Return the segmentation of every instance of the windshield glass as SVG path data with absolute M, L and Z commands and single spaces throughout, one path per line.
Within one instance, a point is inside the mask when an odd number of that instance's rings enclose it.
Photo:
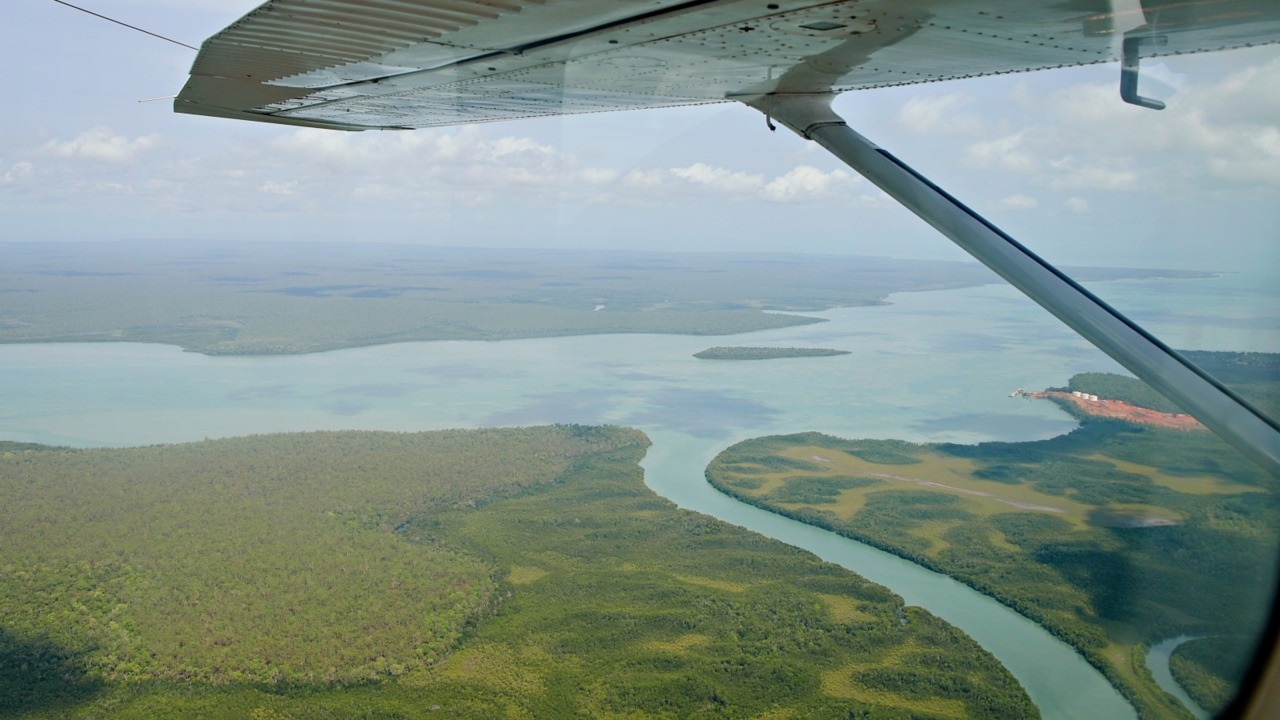
M 1280 482 L 820 147 L 738 103 L 400 131 L 348 133 L 172 114 L 170 94 L 183 84 L 195 53 L 52 3 L 7 10 L 0 44 L 12 67 L 40 65 L 0 80 L 12 102 L 0 144 L 0 444 L 0 661 L 0 710 L 22 717 L 342 716 L 359 710 L 387 716 L 833 716 L 1180 718 L 1228 709 L 1269 621 L 1280 542 Z M 1268 47 L 1142 61 L 1142 93 L 1168 103 L 1160 112 L 1121 103 L 1117 63 L 845 93 L 833 107 L 853 127 L 1031 249 L 1272 418 L 1280 417 L 1280 205 L 1280 49 Z M 127 20 L 194 45 L 257 4 L 132 2 Z

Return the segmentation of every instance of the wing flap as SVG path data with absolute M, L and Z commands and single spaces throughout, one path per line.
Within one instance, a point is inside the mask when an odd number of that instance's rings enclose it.
M 1271 0 L 1120 0 L 1012 0 L 782 0 L 769 4 L 750 0 L 272 0 L 206 42 L 174 107 L 179 111 L 277 122 L 358 128 L 419 127 L 561 114 L 717 102 L 748 95 L 842 91 L 1103 62 L 1116 59 L 1124 32 L 1168 35 L 1169 44 L 1144 50 L 1149 55 L 1220 49 L 1280 40 L 1280 4 Z

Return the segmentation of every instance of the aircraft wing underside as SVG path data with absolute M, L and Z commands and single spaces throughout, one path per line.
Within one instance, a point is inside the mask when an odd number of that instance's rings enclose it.
M 1280 2 L 1265 0 L 785 0 L 271 0 L 205 42 L 174 107 L 177 112 L 340 129 L 412 128 L 575 113 L 721 102 L 751 95 L 843 91 L 1104 62 L 1118 59 L 1123 37 L 1142 37 L 1143 57 L 1239 47 L 1280 41 Z

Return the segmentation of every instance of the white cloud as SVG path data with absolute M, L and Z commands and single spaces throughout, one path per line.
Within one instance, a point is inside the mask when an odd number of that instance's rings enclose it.
M 1039 202 L 1033 198 L 1023 194 L 1015 194 L 1001 199 L 997 203 L 998 207 L 1008 209 L 1034 209 L 1039 206 Z
M 307 128 L 303 128 L 276 137 L 269 141 L 269 149 L 279 151 L 294 158 L 296 162 L 313 164 L 321 162 L 333 165 L 371 166 L 426 156 L 434 160 L 449 159 L 463 154 L 475 145 L 474 132 L 468 133 L 466 128 L 454 133 L 422 132 L 346 133 Z
M 1105 161 L 1099 161 L 1099 164 L 1085 167 L 1075 167 L 1053 176 L 1049 180 L 1049 186 L 1056 191 L 1075 190 L 1126 190 L 1138 187 L 1139 175 L 1134 170 L 1106 166 Z
M 130 125 L 127 134 L 100 128 L 76 135 L 89 122 L 59 134 L 42 129 L 0 137 L 0 186 L 15 200 L 38 194 L 51 215 L 94 211 L 107 218 L 130 188 L 129 208 L 140 218 L 149 212 L 187 219 L 235 212 L 248 223 L 254 213 L 297 213 L 308 218 L 359 215 L 390 225 L 407 216 L 458 219 L 458 208 L 488 204 L 472 216 L 496 225 L 546 220 L 549 208 L 611 203 L 626 211 L 657 207 L 699 218 L 777 203 L 825 203 L 827 207 L 888 207 L 896 204 L 852 172 L 833 164 L 818 144 L 764 133 L 756 116 L 728 116 L 746 135 L 733 134 L 699 115 L 684 134 L 635 147 L 634 132 L 615 132 L 614 125 L 642 124 L 652 129 L 669 124 L 663 110 L 649 113 L 584 116 L 567 132 L 544 121 L 398 132 L 343 133 L 213 121 L 184 137 L 185 125 L 150 136 L 150 127 Z M 1190 207 L 1191 190 L 1260 199 L 1280 187 L 1280 62 L 1280 57 L 1203 81 L 1192 73 L 1182 89 L 1173 89 L 1181 79 L 1170 74 L 1168 90 L 1153 83 L 1152 92 L 1169 101 L 1170 109 L 1158 113 L 1127 106 L 1119 100 L 1111 68 L 1025 76 L 1011 86 L 1007 79 L 929 86 L 878 92 L 888 102 L 866 103 L 860 94 L 847 101 L 869 134 L 967 200 L 1008 211 L 1039 210 L 1067 219 L 1073 213 L 1110 213 L 1101 193 L 1137 193 Z M 577 210 L 558 215 L 555 222 L 572 223 Z
M 468 156 L 475 147 L 482 144 L 483 140 L 478 129 L 473 126 L 466 126 L 455 132 L 428 131 L 424 133 L 404 133 L 410 139 L 406 142 L 419 142 L 423 148 L 430 149 L 439 161 L 454 161 Z
M 1076 128 L 1079 133 L 1074 138 L 1062 137 L 1066 139 L 1105 141 L 1138 122 L 1148 126 L 1154 125 L 1153 111 L 1136 107 L 1125 103 L 1119 98 L 1117 85 L 1097 83 L 1079 83 L 1058 89 L 1041 101 L 1045 104 L 1044 119 L 1051 121 L 1038 123 L 1041 135 L 1047 131 L 1058 133 L 1060 128 Z
M 348 134 L 307 128 L 302 128 L 290 133 L 278 136 L 269 142 L 271 148 L 313 159 L 345 160 L 358 158 L 356 151 L 357 137 Z
M 485 190 L 462 190 L 450 193 L 450 199 L 464 206 L 473 207 L 491 204 L 495 199 L 495 193 Z
M 838 169 L 828 172 L 806 165 L 801 165 L 771 181 L 762 188 L 761 194 L 765 199 L 777 202 L 819 200 L 840 195 L 852 188 L 858 181 L 847 172 Z
M 1236 183 L 1245 184 L 1262 184 L 1275 186 L 1280 184 L 1280 161 L 1276 158 L 1237 158 L 1230 159 L 1210 159 L 1207 164 L 1207 170 L 1216 177 Z
M 1186 96 L 1204 111 L 1210 122 L 1274 127 L 1280 118 L 1280 57 L 1274 57 L 1269 62 L 1245 67 L 1230 74 L 1217 82 L 1191 87 Z
M 396 196 L 412 197 L 427 193 L 447 193 L 460 203 L 483 204 L 509 190 L 542 197 L 571 183 L 600 184 L 616 178 L 616 172 L 606 168 L 578 168 L 576 163 L 553 147 L 530 137 L 513 136 L 489 137 L 475 125 L 449 129 L 376 133 L 339 133 L 309 129 L 296 130 L 271 140 L 268 154 L 279 166 L 282 155 L 298 182 L 296 196 L 336 193 L 371 200 Z M 250 155 L 243 158 L 250 172 L 279 172 Z
M 984 124 L 976 114 L 962 111 L 974 103 L 973 96 L 956 93 L 939 96 L 918 96 L 910 98 L 903 106 L 899 113 L 899 120 L 902 126 L 913 132 L 920 134 L 970 134 L 980 132 Z
M 606 168 L 585 168 L 577 172 L 576 179 L 588 185 L 605 185 L 610 184 L 617 180 L 619 176 L 618 171 Z
M 555 149 L 550 146 L 541 144 L 530 138 L 524 137 L 508 137 L 500 138 L 488 144 L 490 155 L 494 158 L 505 158 L 512 155 L 531 155 L 545 157 L 549 157 L 555 154 Z
M 728 199 L 742 200 L 758 198 L 773 202 L 847 201 L 862 180 L 841 168 L 827 171 L 808 165 L 801 165 L 769 180 L 762 174 L 745 172 L 699 162 L 688 166 L 665 169 L 634 169 L 621 176 L 616 172 L 593 169 L 578 172 L 578 180 L 593 176 L 599 185 L 617 183 L 627 193 L 615 200 L 642 200 L 646 198 L 671 198 L 681 192 L 687 192 L 690 185 L 713 192 Z
M 154 134 L 132 138 L 114 134 L 109 128 L 97 127 L 87 131 L 68 141 L 51 140 L 44 145 L 43 151 L 63 158 L 83 158 L 116 163 L 129 161 L 158 143 L 160 137 Z
M 727 193 L 755 192 L 764 186 L 763 175 L 745 173 L 712 166 L 699 162 L 686 167 L 674 168 L 670 171 L 672 175 L 695 184 L 710 187 L 716 190 Z
M 263 183 L 259 186 L 259 190 L 264 193 L 270 195 L 289 196 L 294 194 L 298 183 L 295 181 L 283 181 L 271 180 Z
M 1263 64 L 1242 69 L 1212 85 L 1191 88 L 1186 97 L 1197 110 L 1194 119 L 1198 147 L 1207 157 L 1204 164 L 1212 176 L 1242 186 L 1280 186 L 1280 57 Z
M 997 167 L 1007 171 L 1024 173 L 1036 171 L 1041 165 L 1034 155 L 1024 147 L 1024 131 L 988 141 L 981 141 L 970 145 L 965 152 L 966 156 L 979 167 Z
M 1160 85 L 1176 91 L 1184 90 L 1187 86 L 1187 78 L 1185 74 L 1179 73 L 1170 68 L 1166 62 L 1154 62 L 1149 60 L 1142 63 L 1141 68 L 1141 79 L 1145 87 L 1150 81 L 1154 81 Z M 1148 93 L 1144 88 L 1143 93 Z
M 624 187 L 636 190 L 651 190 L 661 187 L 667 183 L 667 174 L 659 169 L 650 168 L 648 169 L 634 169 L 628 172 L 621 180 Z
M 12 164 L 9 169 L 4 172 L 3 176 L 0 176 L 0 183 L 7 184 L 12 184 L 20 181 L 30 176 L 34 169 L 34 164 L 28 161 L 19 161 Z
M 1154 64 L 1149 79 L 1161 81 L 1154 90 L 1168 90 L 1167 109 L 1158 113 L 1121 103 L 1114 84 L 1082 83 L 1061 88 L 1050 95 L 1043 118 L 1021 132 L 1017 144 L 1003 138 L 975 146 L 970 155 L 972 160 L 1019 171 L 1018 163 L 1009 161 L 1009 155 L 1021 152 L 1033 157 L 1059 157 L 1046 168 L 1022 167 L 1020 171 L 1035 174 L 1034 180 L 1060 190 L 1083 189 L 1170 191 L 1174 189 L 1210 185 L 1215 178 L 1241 186 L 1280 185 L 1280 56 L 1264 63 L 1239 69 L 1220 81 L 1196 83 L 1171 70 Z
M 362 199 L 386 199 L 393 198 L 398 195 L 394 187 L 385 183 L 377 182 L 362 183 L 355 186 L 352 191 L 354 197 Z
M 875 187 L 872 192 L 860 194 L 855 203 L 860 207 L 879 209 L 899 209 L 901 206 L 898 202 L 887 194 Z
M 132 195 L 135 191 L 132 185 L 125 183 L 106 181 L 100 181 L 93 184 L 95 190 L 101 192 L 127 194 Z

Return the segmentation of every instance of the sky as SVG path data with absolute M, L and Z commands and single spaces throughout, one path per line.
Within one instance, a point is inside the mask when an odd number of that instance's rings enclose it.
M 149 239 L 177 243 L 213 240 L 317 242 L 338 241 L 502 247 L 606 248 L 690 251 L 776 251 L 963 260 L 963 253 L 818 147 L 782 129 L 771 134 L 759 112 L 732 104 L 586 115 L 404 132 L 341 133 L 173 114 L 167 98 L 181 89 L 195 52 L 100 20 L 47 0 L 9 0 L 0 9 L 0 78 L 0 241 Z M 1280 269 L 1280 44 L 1241 51 L 1176 57 L 1143 64 L 1142 92 L 1169 103 L 1161 113 L 1128 106 L 1118 99 L 1119 66 L 1113 64 L 844 94 L 835 104 L 850 126 L 889 150 L 1054 263 L 1229 270 Z M 88 8 L 195 46 L 254 7 L 256 0 L 78 0 Z

